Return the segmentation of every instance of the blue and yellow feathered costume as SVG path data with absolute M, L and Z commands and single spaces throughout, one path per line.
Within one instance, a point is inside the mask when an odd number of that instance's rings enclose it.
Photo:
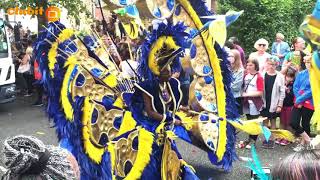
M 242 123 L 235 112 L 235 102 L 230 89 L 231 77 L 227 59 L 227 54 L 214 39 L 208 30 L 202 29 L 207 22 L 200 21 L 200 16 L 212 15 L 205 5 L 203 1 L 193 0 L 167 0 L 167 6 L 170 10 L 171 19 L 167 24 L 162 23 L 147 36 L 142 46 L 142 55 L 139 60 L 138 81 L 123 78 L 116 64 L 109 55 L 102 38 L 95 34 L 85 35 L 77 33 L 58 22 L 49 23 L 46 31 L 41 33 L 35 46 L 36 58 L 39 63 L 43 78 L 42 82 L 48 94 L 48 115 L 54 122 L 60 145 L 68 150 L 76 157 L 81 169 L 81 179 L 156 179 L 198 179 L 192 167 L 184 161 L 179 153 L 174 140 L 180 138 L 201 148 L 206 151 L 212 164 L 222 167 L 226 170 L 230 170 L 232 163 L 236 156 L 235 151 L 235 127 L 251 134 L 258 134 L 262 132 L 261 124 L 257 123 Z M 165 82 L 171 98 L 167 103 L 162 96 L 159 76 L 164 67 L 169 67 L 173 71 L 178 71 L 182 68 L 181 64 L 182 60 L 190 62 L 190 67 L 194 72 L 194 80 L 190 88 L 190 104 L 192 117 L 179 110 L 182 94 L 179 81 L 173 78 Z M 153 119 L 145 112 L 146 106 L 143 96 L 147 96 L 151 101 L 152 110 L 163 116 L 162 122 Z M 161 9 L 155 12 L 155 17 L 162 16 Z M 174 125 L 175 120 L 181 120 L 181 125 Z

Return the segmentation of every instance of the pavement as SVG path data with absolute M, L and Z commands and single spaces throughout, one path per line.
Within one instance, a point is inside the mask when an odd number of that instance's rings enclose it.
M 2 151 L 2 143 L 5 138 L 19 134 L 32 135 L 39 138 L 46 144 L 50 144 L 57 145 L 57 138 L 51 124 L 46 116 L 44 107 L 34 107 L 30 105 L 34 102 L 34 97 L 20 97 L 18 96 L 15 102 L 7 104 L 0 104 L 0 148 Z M 246 166 L 246 162 L 234 161 L 233 168 L 230 172 L 225 172 L 222 170 L 211 165 L 205 152 L 193 146 L 181 141 L 178 141 L 178 147 L 184 159 L 195 168 L 198 176 L 204 180 L 245 180 L 250 179 L 250 170 L 244 166 Z M 257 152 L 260 158 L 262 165 L 268 167 L 272 167 L 289 154 L 293 152 L 292 145 L 284 147 L 276 145 L 274 149 L 265 149 L 261 148 L 261 140 L 259 140 L 257 144 Z M 251 157 L 250 150 L 242 149 L 237 149 L 238 157 Z M 244 140 L 247 136 L 243 133 L 238 133 L 238 140 Z M 0 158 L 0 165 L 3 165 L 2 158 Z

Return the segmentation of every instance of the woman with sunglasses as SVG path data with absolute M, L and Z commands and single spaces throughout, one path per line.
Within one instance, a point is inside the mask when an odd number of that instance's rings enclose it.
M 255 42 L 254 47 L 257 51 L 250 54 L 249 58 L 253 58 L 258 60 L 259 64 L 259 68 L 261 73 L 266 71 L 266 60 L 270 58 L 271 56 L 270 54 L 266 52 L 269 44 L 267 40 L 263 38 L 261 38 Z

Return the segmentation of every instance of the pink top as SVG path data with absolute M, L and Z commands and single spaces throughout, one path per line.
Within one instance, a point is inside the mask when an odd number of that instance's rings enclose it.
M 258 54 L 258 52 L 255 52 L 250 54 L 250 58 L 256 58 L 258 60 L 259 64 L 259 71 L 260 73 L 264 73 L 266 70 L 266 60 L 271 57 L 271 54 L 270 54 L 266 52 L 263 53 L 265 54 Z

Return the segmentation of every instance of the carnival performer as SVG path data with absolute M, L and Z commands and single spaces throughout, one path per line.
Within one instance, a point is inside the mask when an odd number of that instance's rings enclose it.
M 143 98 L 144 111 L 146 114 L 143 119 L 148 118 L 146 124 L 151 125 L 147 128 L 151 131 L 154 131 L 159 124 L 164 121 L 171 124 L 174 120 L 174 125 L 181 125 L 181 121 L 173 118 L 171 113 L 174 109 L 176 111 L 179 106 L 182 95 L 181 89 L 179 93 L 180 86 L 180 82 L 176 79 L 171 77 L 170 67 L 168 67 L 161 71 L 159 75 L 156 80 L 152 81 L 146 81 L 140 84 L 141 85 L 136 84 L 137 91 L 136 91 L 135 95 L 141 94 Z M 135 96 L 133 97 L 141 98 L 141 96 Z

